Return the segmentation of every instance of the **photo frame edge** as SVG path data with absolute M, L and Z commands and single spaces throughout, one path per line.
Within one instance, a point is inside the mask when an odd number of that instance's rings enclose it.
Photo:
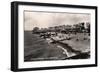
M 19 71 L 28 71 L 37 70 L 41 70 L 56 69 L 61 69 L 70 68 L 74 68 L 89 67 L 96 67 L 97 65 L 97 48 L 98 44 L 97 46 L 98 42 L 97 44 L 97 37 L 98 39 L 97 34 L 98 34 L 97 31 L 97 6 L 89 6 L 75 5 L 66 5 L 68 4 L 65 5 L 61 4 L 57 4 L 44 3 L 39 3 L 31 2 L 33 3 L 29 2 L 23 2 L 13 1 L 15 2 L 11 2 L 11 71 L 16 71 L 14 72 Z M 27 68 L 19 69 L 18 66 L 18 5 L 25 5 L 25 4 L 29 5 L 33 4 L 34 6 L 34 4 L 38 6 L 39 4 L 43 6 L 45 5 L 48 6 L 48 5 L 49 4 L 49 6 L 53 6 L 51 5 L 55 6 L 56 4 L 59 8 L 61 6 L 68 7 L 66 6 L 70 7 L 74 8 L 72 7 L 77 8 L 77 7 L 80 8 L 84 8 L 85 7 L 86 8 L 95 9 L 95 15 L 96 13 L 95 18 L 95 26 L 96 30 L 95 33 L 96 31 L 95 38 L 96 38 L 95 43 L 95 64 L 84 65 L 80 65 L 68 66 L 57 66 L 47 67 L 33 68 Z

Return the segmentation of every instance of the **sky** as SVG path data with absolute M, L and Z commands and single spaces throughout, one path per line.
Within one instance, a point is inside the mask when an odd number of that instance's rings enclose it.
M 27 30 L 32 30 L 34 27 L 45 28 L 56 26 L 63 25 L 69 25 L 67 24 L 71 25 L 76 24 L 82 22 L 90 22 L 91 21 L 90 18 L 90 14 L 86 14 L 76 13 L 61 13 L 47 12 L 40 12 L 28 11 L 24 11 L 24 29 Z

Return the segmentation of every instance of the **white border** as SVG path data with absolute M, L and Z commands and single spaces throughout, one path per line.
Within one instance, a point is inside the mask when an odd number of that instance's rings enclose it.
M 18 8 L 19 9 L 18 12 L 18 22 L 19 20 L 18 25 L 18 34 L 19 32 L 18 36 L 19 34 L 18 39 L 19 37 L 18 42 L 18 46 L 19 44 L 18 49 L 18 68 L 30 68 L 43 67 L 58 66 L 65 66 L 78 65 L 93 64 L 95 64 L 95 11 L 92 9 L 87 9 L 73 8 L 67 8 L 53 7 L 39 6 L 31 6 L 23 5 L 19 5 Z M 91 44 L 90 42 L 91 48 L 91 57 L 90 59 L 80 60 L 66 60 L 60 61 L 62 60 L 56 61 L 39 61 L 35 62 L 37 61 L 33 62 L 24 62 L 24 37 L 23 39 L 24 35 L 24 27 L 23 29 L 24 25 L 24 23 L 23 14 L 24 16 L 23 11 L 25 10 L 40 11 L 45 11 L 60 12 L 66 12 L 81 13 L 90 13 L 91 15 L 91 36 L 92 34 L 91 39 Z

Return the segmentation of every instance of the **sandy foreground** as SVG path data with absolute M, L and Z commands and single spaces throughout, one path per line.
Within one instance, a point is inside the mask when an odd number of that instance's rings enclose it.
M 90 40 L 88 34 L 79 33 L 76 35 L 71 34 L 70 36 L 71 38 L 70 40 L 66 39 L 64 37 L 67 37 L 69 35 L 62 35 L 64 36 L 63 38 L 60 38 L 61 40 L 58 41 L 58 37 L 56 36 L 57 37 L 52 37 L 47 39 L 40 38 L 39 35 L 34 34 L 33 35 L 31 31 L 25 31 L 24 34 L 24 61 L 35 61 L 50 60 L 59 60 L 74 59 L 86 59 L 90 57 Z M 54 40 L 56 41 L 52 43 L 49 42 L 51 42 L 51 38 Z M 65 39 L 63 41 L 63 39 L 64 38 Z

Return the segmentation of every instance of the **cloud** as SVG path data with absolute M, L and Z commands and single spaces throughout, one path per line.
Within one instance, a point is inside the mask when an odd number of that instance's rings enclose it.
M 25 30 L 31 30 L 35 27 L 44 28 L 55 26 L 60 25 L 75 24 L 82 22 L 90 22 L 90 14 L 84 14 L 70 13 L 58 13 L 44 12 L 33 12 L 25 11 L 25 19 L 24 17 L 25 21 Z

